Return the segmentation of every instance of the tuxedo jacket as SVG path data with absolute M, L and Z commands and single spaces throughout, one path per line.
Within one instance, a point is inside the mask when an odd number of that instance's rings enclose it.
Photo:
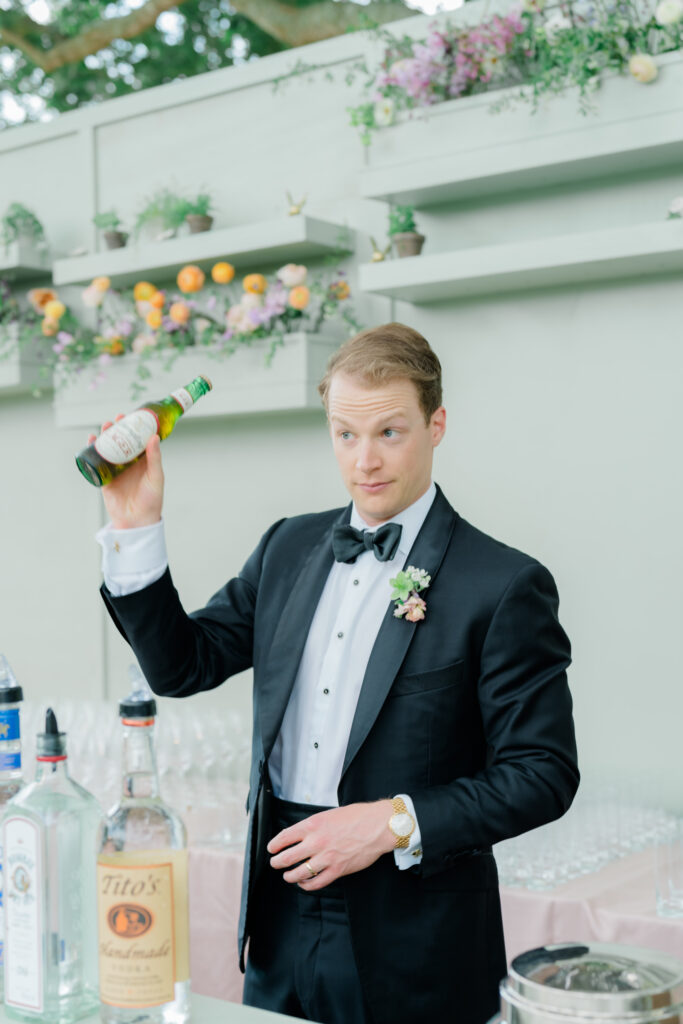
M 498 984 L 506 971 L 496 868 L 491 845 L 556 819 L 568 809 L 579 782 L 571 700 L 566 678 L 571 646 L 558 620 L 558 594 L 551 574 L 538 561 L 482 533 L 457 514 L 437 486 L 437 494 L 406 562 L 430 573 L 425 620 L 413 623 L 395 617 L 391 597 L 368 663 L 352 725 L 338 789 L 339 805 L 410 794 L 421 829 L 422 863 L 400 872 L 390 854 L 368 868 L 343 878 L 354 953 L 367 1000 L 377 1024 L 394 1024 L 408 1012 L 436 1024 L 484 1024 L 498 1007 Z M 349 522 L 351 507 L 279 520 L 265 534 L 237 577 L 225 584 L 199 612 L 185 613 L 169 574 L 138 593 L 116 599 L 103 587 L 103 597 L 117 626 L 132 647 L 153 690 L 162 696 L 181 697 L 212 689 L 231 676 L 253 666 L 253 749 L 248 806 L 250 817 L 243 881 L 239 947 L 242 968 L 247 935 L 256 953 L 259 929 L 267 926 L 267 907 L 259 905 L 259 875 L 269 870 L 265 846 L 272 834 L 268 819 L 269 790 L 267 764 L 283 718 L 314 612 L 333 561 L 331 537 L 334 523 Z

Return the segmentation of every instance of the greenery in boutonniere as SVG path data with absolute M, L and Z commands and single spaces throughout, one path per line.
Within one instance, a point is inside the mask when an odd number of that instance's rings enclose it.
M 431 582 L 431 577 L 426 571 L 409 565 L 405 570 L 398 572 L 396 577 L 389 581 L 393 589 L 391 599 L 396 605 L 394 612 L 395 617 L 405 617 L 407 621 L 416 622 L 424 619 L 427 607 L 424 599 L 419 596 L 420 592 L 428 588 Z

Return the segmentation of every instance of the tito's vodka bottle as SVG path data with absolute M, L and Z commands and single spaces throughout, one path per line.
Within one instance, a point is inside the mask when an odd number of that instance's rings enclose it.
M 2 827 L 5 865 L 5 1008 L 8 1016 L 54 1024 L 66 1024 L 93 1013 L 98 1006 L 97 975 L 95 884 L 96 840 L 101 817 L 100 807 L 95 798 L 71 779 L 67 770 L 65 733 L 59 733 L 54 712 L 48 708 L 44 731 L 36 737 L 36 780 L 22 789 L 8 804 Z
M 23 697 L 22 689 L 18 684 L 5 656 L 0 653 L 0 818 L 4 812 L 7 804 L 23 786 L 21 755 L 20 722 L 20 708 Z M 0 845 L 0 998 L 3 990 L 3 912 L 2 849 Z
M 121 800 L 108 814 L 101 827 L 97 868 L 101 1018 L 108 1024 L 131 1024 L 144 1021 L 159 1024 L 181 1024 L 189 1019 L 190 1007 L 187 848 L 186 828 L 181 820 L 160 798 L 153 737 L 157 703 L 136 666 L 130 668 L 134 692 L 118 705 L 123 729 L 123 790 Z
M 198 376 L 183 388 L 178 389 L 165 398 L 147 403 L 113 424 L 99 435 L 94 442 L 82 450 L 76 457 L 76 463 L 83 476 L 92 484 L 99 487 L 107 484 L 141 457 L 150 438 L 157 432 L 162 441 L 171 433 L 178 419 L 202 396 L 212 389 L 211 381 L 206 376 Z

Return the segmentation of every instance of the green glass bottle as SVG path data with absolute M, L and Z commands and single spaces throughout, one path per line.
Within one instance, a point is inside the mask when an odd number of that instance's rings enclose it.
M 110 426 L 76 456 L 76 465 L 87 481 L 98 487 L 106 485 L 137 461 L 144 452 L 148 441 L 156 432 L 163 441 L 172 431 L 177 421 L 198 399 L 212 389 L 211 381 L 205 376 L 197 376 L 188 384 L 160 400 L 146 403 Z

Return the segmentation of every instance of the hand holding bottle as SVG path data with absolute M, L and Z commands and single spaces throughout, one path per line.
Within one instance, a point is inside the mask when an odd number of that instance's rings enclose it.
M 147 442 L 144 454 L 123 473 L 115 477 L 102 490 L 103 500 L 112 525 L 116 529 L 126 529 L 151 525 L 158 522 L 161 518 L 163 499 L 164 477 L 161 457 L 159 436 L 155 433 Z M 102 424 L 102 432 L 112 426 L 112 421 Z M 89 435 L 88 444 L 92 444 L 97 435 Z M 123 413 L 114 418 L 117 421 L 123 418 Z

